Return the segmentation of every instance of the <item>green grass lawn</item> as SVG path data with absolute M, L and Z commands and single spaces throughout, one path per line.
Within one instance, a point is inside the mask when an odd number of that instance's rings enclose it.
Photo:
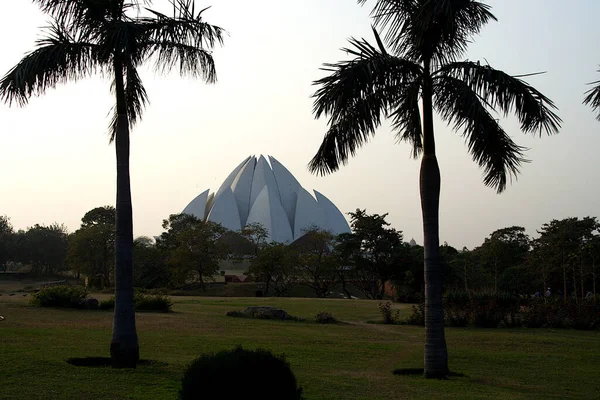
M 347 300 L 179 297 L 174 299 L 174 314 L 139 313 L 137 317 L 141 357 L 159 362 L 132 370 L 75 367 L 64 362 L 69 357 L 108 356 L 112 317 L 111 312 L 47 309 L 27 306 L 28 296 L 0 296 L 0 312 L 6 319 L 0 322 L 0 399 L 175 399 L 184 367 L 199 354 L 231 348 L 238 344 L 250 348 L 261 347 L 286 355 L 308 399 L 380 399 L 495 398 L 510 399 L 533 398 L 599 398 L 600 391 L 600 333 L 564 330 L 518 329 L 495 330 L 451 328 L 446 330 L 451 370 L 466 375 L 445 381 L 426 380 L 419 376 L 398 376 L 391 373 L 395 368 L 422 368 L 424 330 L 420 327 L 367 324 L 366 320 L 380 320 L 377 301 Z M 346 323 L 335 325 L 323 325 L 307 322 L 285 322 L 225 317 L 226 311 L 261 304 L 282 307 L 291 314 L 309 319 L 319 311 L 327 311 Z

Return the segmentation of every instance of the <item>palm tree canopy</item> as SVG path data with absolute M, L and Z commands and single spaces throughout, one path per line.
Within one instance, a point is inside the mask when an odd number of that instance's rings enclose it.
M 325 65 L 323 69 L 331 74 L 315 82 L 319 87 L 315 94 L 314 113 L 317 118 L 323 116 L 329 117 L 329 128 L 317 153 L 308 166 L 310 170 L 322 174 L 331 173 L 347 162 L 357 149 L 367 142 L 381 123 L 382 118 L 390 118 L 398 140 L 408 142 L 412 148 L 412 155 L 417 158 L 422 152 L 421 112 L 419 104 L 425 79 L 430 79 L 433 93 L 433 108 L 446 122 L 463 135 L 473 159 L 484 171 L 483 183 L 502 192 L 510 179 L 518 174 L 520 165 L 526 161 L 523 147 L 518 146 L 500 126 L 496 113 L 516 115 L 524 132 L 552 134 L 558 132 L 562 120 L 553 112 L 556 108 L 550 99 L 522 80 L 523 76 L 511 76 L 490 66 L 470 61 L 456 61 L 464 52 L 469 39 L 489 20 L 495 20 L 487 5 L 471 0 L 378 0 L 373 12 L 376 25 L 388 31 L 382 40 L 374 27 L 375 46 L 365 40 L 350 39 L 351 47 L 343 50 L 354 57 L 350 60 Z M 423 66 L 426 58 L 433 69 L 428 72 Z
M 168 16 L 152 9 L 145 9 L 148 16 L 141 16 L 141 3 L 135 0 L 36 0 L 41 9 L 51 15 L 51 23 L 45 30 L 45 36 L 37 41 L 36 49 L 29 53 L 0 80 L 0 98 L 5 102 L 25 105 L 31 96 L 44 93 L 47 89 L 70 80 L 77 80 L 98 72 L 113 77 L 119 72 L 124 77 L 128 118 L 132 126 L 140 119 L 148 98 L 137 70 L 140 65 L 149 59 L 155 59 L 154 69 L 164 74 L 175 68 L 183 75 L 201 76 L 208 84 L 216 81 L 216 72 L 211 52 L 216 44 L 222 44 L 224 31 L 220 28 L 203 21 L 202 14 L 206 9 L 195 11 L 194 0 L 170 0 L 173 13 Z M 119 58 L 123 71 L 114 71 L 114 58 Z M 111 140 L 114 139 L 116 125 L 113 119 L 111 126 Z M 143 4 L 151 4 L 147 0 Z
M 586 92 L 586 96 L 583 102 L 586 106 L 587 105 L 591 106 L 594 111 L 598 113 L 596 119 L 600 121 L 600 80 L 593 82 L 589 84 L 594 86 Z M 600 70 L 597 71 L 600 72 Z

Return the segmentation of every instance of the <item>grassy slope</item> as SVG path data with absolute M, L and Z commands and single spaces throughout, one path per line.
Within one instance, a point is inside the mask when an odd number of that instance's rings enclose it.
M 447 329 L 447 337 L 452 369 L 467 376 L 446 381 L 433 381 L 414 376 L 396 376 L 391 373 L 394 368 L 422 368 L 423 329 L 419 327 L 372 325 L 364 321 L 379 319 L 377 302 L 365 301 L 301 299 L 261 299 L 175 298 L 175 314 L 138 314 L 138 327 L 142 358 L 163 362 L 129 371 L 74 367 L 63 362 L 67 357 L 106 356 L 108 352 L 112 314 L 104 312 L 40 309 L 26 306 L 27 298 L 19 296 L 0 296 L 0 314 L 7 318 L 0 323 L 0 399 L 175 399 L 183 367 L 198 354 L 228 348 L 238 344 L 250 347 L 261 347 L 286 354 L 309 399 L 488 398 L 595 398 L 600 392 L 599 333 L 557 330 L 509 330 Z M 310 318 L 318 311 L 327 311 L 347 323 L 333 326 L 307 323 L 238 319 L 223 316 L 226 311 L 260 304 L 280 306 L 294 315 Z

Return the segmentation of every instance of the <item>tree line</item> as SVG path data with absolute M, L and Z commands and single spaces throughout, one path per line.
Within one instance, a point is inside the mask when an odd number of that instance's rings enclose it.
M 391 228 L 386 220 L 387 214 L 368 214 L 364 209 L 349 213 L 352 231 L 337 236 L 316 227 L 307 229 L 304 236 L 290 244 L 267 242 L 268 232 L 261 224 L 250 224 L 238 232 L 231 232 L 214 222 L 201 220 L 191 215 L 175 214 L 163 221 L 163 233 L 154 239 L 142 236 L 135 239 L 133 244 L 134 266 L 134 286 L 142 288 L 177 288 L 198 283 L 202 288 L 221 272 L 220 262 L 226 260 L 247 265 L 250 279 L 262 283 L 264 295 L 281 296 L 289 292 L 292 286 L 301 284 L 310 287 L 317 297 L 327 297 L 334 291 L 342 292 L 347 298 L 359 296 L 375 300 L 392 296 L 410 302 L 422 300 L 424 283 L 423 266 L 424 247 L 405 242 L 402 231 Z M 545 294 L 549 288 L 553 295 L 576 300 L 589 296 L 596 297 L 600 255 L 600 224 L 595 217 L 572 217 L 543 224 L 536 238 L 531 238 L 521 226 L 512 226 L 493 231 L 478 247 L 457 249 L 445 243 L 440 248 L 443 282 L 445 291 L 459 289 L 469 292 L 501 292 L 519 295 Z M 14 231 L 7 217 L 0 217 L 0 266 L 4 272 L 18 265 L 28 265 L 32 274 L 51 275 L 69 271 L 77 276 L 100 276 L 107 285 L 114 283 L 114 242 L 115 210 L 112 206 L 96 207 L 85 214 L 78 230 L 69 234 L 64 226 L 57 223 L 47 226 L 37 224 L 25 230 Z

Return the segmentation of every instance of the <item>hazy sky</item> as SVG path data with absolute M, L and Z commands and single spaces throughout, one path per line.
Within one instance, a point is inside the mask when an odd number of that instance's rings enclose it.
M 319 65 L 348 58 L 340 49 L 350 36 L 372 38 L 368 16 L 373 0 L 362 8 L 353 0 L 260 0 L 210 0 L 197 2 L 197 6 L 213 5 L 205 15 L 207 21 L 225 27 L 229 33 L 224 47 L 214 52 L 220 82 L 211 86 L 175 74 L 165 77 L 144 69 L 143 78 L 151 101 L 143 120 L 132 132 L 131 167 L 135 235 L 160 235 L 162 218 L 181 211 L 196 195 L 207 188 L 214 190 L 240 161 L 252 154 L 271 154 L 284 164 L 305 188 L 323 191 L 344 213 L 362 207 L 371 213 L 387 213 L 393 226 L 422 244 L 422 227 L 418 188 L 419 162 L 411 159 L 409 145 L 398 145 L 386 124 L 346 167 L 327 177 L 312 176 L 306 169 L 326 130 L 326 120 L 313 120 L 311 94 L 316 90 L 310 83 L 324 75 Z M 440 215 L 440 239 L 458 248 L 478 246 L 492 230 L 512 225 L 524 225 L 530 234 L 550 219 L 599 214 L 600 150 L 600 124 L 581 102 L 587 83 L 598 79 L 600 2 L 596 0 L 488 0 L 500 22 L 489 24 L 471 46 L 466 58 L 483 61 L 512 74 L 547 71 L 545 75 L 529 78 L 529 82 L 557 103 L 564 123 L 559 136 L 535 138 L 520 133 L 514 118 L 502 124 L 518 143 L 531 149 L 526 155 L 533 161 L 523 167 L 521 176 L 501 195 L 481 184 L 481 172 L 471 159 L 461 137 L 438 120 L 436 127 L 437 147 L 442 176 Z M 84 213 L 93 207 L 115 203 L 115 155 L 107 140 L 108 113 L 113 103 L 108 80 L 98 77 L 58 87 L 21 109 L 0 104 L 0 214 L 8 215 L 16 229 L 55 221 L 66 224 L 71 231 L 77 229 Z M 6 73 L 33 45 L 47 19 L 27 0 L 2 0 L 0 19 L 0 74 Z M 167 0 L 156 0 L 153 7 L 168 11 Z

